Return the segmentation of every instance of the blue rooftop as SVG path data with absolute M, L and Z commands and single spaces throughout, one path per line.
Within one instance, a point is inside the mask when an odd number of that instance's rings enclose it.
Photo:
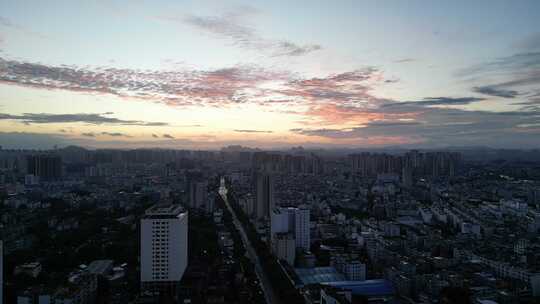
M 377 296 L 390 295 L 394 295 L 394 288 L 390 281 L 381 279 L 376 280 L 356 281 L 345 281 L 325 282 L 320 284 L 351 290 L 353 295 Z
M 343 275 L 338 272 L 334 267 L 315 267 L 313 268 L 296 268 L 295 271 L 302 283 L 306 285 L 327 282 L 341 281 L 345 279 Z

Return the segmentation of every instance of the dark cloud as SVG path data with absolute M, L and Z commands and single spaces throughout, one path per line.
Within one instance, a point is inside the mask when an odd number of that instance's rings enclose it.
M 540 51 L 528 51 L 530 52 L 520 53 L 509 56 L 499 58 L 461 70 L 457 75 L 460 77 L 465 77 L 467 82 L 475 82 L 480 84 L 473 87 L 471 91 L 491 96 L 514 99 L 522 95 L 525 96 L 538 91 L 540 87 Z M 489 84 L 484 83 L 485 79 L 491 79 Z
M 273 133 L 273 131 L 265 130 L 260 130 L 244 129 L 236 129 L 233 131 L 241 133 Z
M 269 52 L 271 56 L 300 56 L 322 49 L 320 45 L 314 44 L 300 45 L 290 41 L 282 40 L 272 40 L 263 38 L 252 28 L 244 24 L 243 13 L 230 13 L 220 16 L 196 16 L 190 15 L 182 19 L 174 17 L 172 18 L 161 18 L 173 21 L 181 21 L 203 31 L 229 40 L 236 46 L 247 49 L 265 52 Z
M 160 137 L 156 134 L 152 134 L 152 137 L 154 138 L 158 138 Z
M 474 92 L 486 95 L 498 97 L 510 98 L 514 98 L 519 95 L 519 92 L 512 90 L 504 89 L 500 89 L 494 86 L 484 86 L 480 87 L 474 87 L 473 90 Z
M 92 132 L 89 132 L 85 133 L 81 133 L 82 136 L 89 137 L 95 137 L 96 135 L 96 134 Z
M 412 58 L 402 58 L 404 59 L 400 59 L 393 62 L 398 63 L 406 63 L 413 62 L 416 60 Z
M 13 115 L 0 113 L 0 120 L 13 120 L 20 121 L 26 124 L 36 124 L 59 123 L 84 123 L 97 125 L 104 124 L 134 125 L 141 126 L 167 126 L 169 123 L 159 122 L 148 122 L 133 120 L 124 120 L 116 118 L 103 116 L 113 114 L 111 113 L 100 114 L 94 113 L 62 114 L 34 113 L 25 113 L 21 115 Z
M 409 120 L 401 121 L 380 120 L 376 120 L 374 121 L 370 121 L 370 122 L 366 124 L 366 126 L 371 127 L 377 127 L 375 126 L 384 127 L 391 127 L 408 126 L 412 126 L 421 124 L 421 122 L 415 121 L 407 121 Z
M 529 87 L 533 89 L 538 89 L 540 86 L 540 65 L 537 70 L 525 72 L 519 75 L 513 75 L 513 78 L 514 79 L 502 82 L 490 86 L 492 87 L 501 88 L 499 89 L 518 87 Z
M 288 130 L 294 133 L 310 136 L 317 136 L 333 138 L 346 137 L 345 135 L 346 133 L 350 133 L 351 131 L 350 129 L 330 128 L 321 128 L 311 129 L 297 128 L 296 128 Z
M 470 97 L 461 97 L 457 98 L 449 97 L 428 97 L 418 101 L 395 102 L 387 103 L 383 106 L 390 107 L 395 107 L 411 105 L 416 106 L 422 107 L 427 106 L 438 106 L 461 105 L 467 105 L 476 102 L 484 100 L 484 98 Z
M 168 134 L 163 134 L 162 137 L 165 138 L 170 139 L 174 139 L 174 137 L 172 135 Z
M 540 52 L 528 52 L 524 53 L 520 53 L 509 56 L 497 58 L 493 60 L 460 70 L 457 75 L 467 77 L 479 74 L 494 73 L 501 73 L 505 74 L 518 72 L 534 71 L 540 68 Z
M 101 135 L 104 135 L 114 137 L 133 137 L 131 136 L 123 133 L 117 132 L 101 132 Z
M 469 111 L 461 109 L 417 107 L 420 111 L 415 114 L 416 120 L 400 121 L 387 121 L 373 120 L 357 127 L 349 128 L 319 129 L 293 129 L 289 131 L 299 134 L 336 139 L 355 139 L 368 141 L 373 138 L 390 137 L 394 140 L 400 139 L 404 142 L 412 143 L 416 142 L 431 146 L 466 145 L 483 145 L 501 147 L 510 147 L 518 143 L 520 147 L 538 147 L 536 140 L 540 134 L 540 129 L 534 126 L 540 124 L 540 112 L 534 111 L 493 112 L 485 111 Z M 384 116 L 387 109 L 396 109 L 389 107 L 372 110 Z M 411 108 L 396 108 L 401 111 L 411 111 Z

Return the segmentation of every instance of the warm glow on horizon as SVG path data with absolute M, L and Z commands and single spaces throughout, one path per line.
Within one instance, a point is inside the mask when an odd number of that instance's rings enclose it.
M 447 14 L 451 3 L 397 2 L 300 2 L 289 5 L 285 11 L 280 3 L 215 4 L 203 2 L 185 4 L 167 1 L 151 3 L 105 2 L 80 4 L 69 2 L 11 1 L 0 4 L 0 139 L 5 147 L 30 147 L 37 137 L 53 146 L 74 144 L 90 147 L 135 147 L 161 146 L 179 148 L 218 148 L 232 143 L 255 147 L 282 147 L 300 145 L 327 147 L 356 147 L 418 144 L 426 146 L 481 145 L 500 147 L 538 147 L 540 45 L 538 31 L 540 17 L 530 13 L 534 9 L 523 6 L 508 7 L 499 3 L 480 5 L 481 1 L 462 6 L 459 20 Z M 500 23 L 501 18 L 517 21 L 503 28 Z M 531 5 L 540 11 L 535 1 Z

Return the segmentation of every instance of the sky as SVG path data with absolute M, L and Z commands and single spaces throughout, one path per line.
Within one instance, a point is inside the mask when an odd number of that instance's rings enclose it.
M 392 146 L 436 148 L 474 146 L 501 148 L 540 148 L 540 1 L 227 1 L 27 1 L 0 1 L 0 145 L 6 148 L 50 148 L 57 146 L 77 145 L 93 148 L 126 148 L 145 147 L 211 149 L 234 145 L 272 149 L 296 146 L 331 148 L 363 148 Z

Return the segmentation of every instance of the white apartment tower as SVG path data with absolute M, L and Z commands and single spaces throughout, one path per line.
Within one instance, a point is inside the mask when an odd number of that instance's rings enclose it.
M 284 208 L 277 208 L 273 210 L 271 217 L 271 235 L 272 239 L 279 233 L 291 233 L 294 235 L 296 247 L 306 251 L 310 251 L 310 210 L 306 205 L 302 205 L 297 208 L 292 207 Z
M 141 287 L 142 291 L 159 292 L 168 292 L 175 293 L 177 287 L 186 269 L 187 265 L 188 233 L 188 212 L 184 210 L 182 206 L 178 205 L 156 205 L 146 210 L 144 217 L 141 219 L 140 240 L 140 271 Z
M 296 247 L 294 235 L 291 233 L 277 233 L 274 237 L 272 243 L 274 253 L 278 259 L 286 260 L 289 265 L 294 266 L 295 259 L 296 255 Z
M 296 246 L 305 250 L 306 251 L 310 251 L 310 212 L 309 208 L 305 205 L 301 205 L 296 209 L 295 214 L 295 230 Z

